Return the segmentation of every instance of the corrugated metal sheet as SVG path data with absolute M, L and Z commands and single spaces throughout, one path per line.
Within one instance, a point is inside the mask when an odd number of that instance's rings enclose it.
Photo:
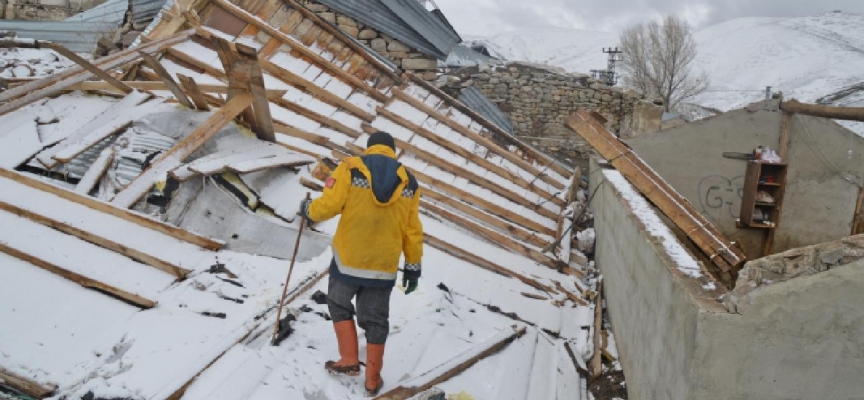
M 473 86 L 463 90 L 458 100 L 476 112 L 508 133 L 513 134 L 514 130 L 512 123 L 507 115 L 502 112 L 490 99 L 477 88 Z
M 18 37 L 49 41 L 62 45 L 75 52 L 82 53 L 89 53 L 95 50 L 96 42 L 101 34 L 106 31 L 104 24 L 80 22 L 48 22 L 26 21 L 0 20 L 0 31 L 15 31 Z
M 395 38 L 409 46 L 429 55 L 433 55 L 443 61 L 449 53 L 450 48 L 440 49 L 428 40 L 417 30 L 401 18 L 380 0 L 316 0 L 319 2 L 341 13 L 352 17 L 364 24 L 370 26 L 383 33 Z M 438 18 L 426 11 L 426 18 L 431 19 Z M 427 36 L 436 37 L 435 33 L 427 32 Z M 423 25 L 427 27 L 433 25 L 431 22 Z M 417 29 L 424 29 L 422 25 Z
M 461 38 L 449 23 L 444 23 L 445 19 L 442 13 L 438 12 L 437 14 L 428 10 L 416 0 L 380 0 L 406 23 L 430 43 L 446 56 L 452 51 L 453 47 L 461 41 Z
M 132 18 L 136 27 L 141 25 L 148 24 L 155 19 L 160 12 L 166 5 L 166 0 L 132 0 L 131 2 Z
M 124 20 L 125 14 L 129 6 L 129 0 L 108 0 L 107 2 L 66 19 L 65 22 L 80 22 L 99 23 L 115 27 L 120 26 Z
M 476 66 L 485 63 L 489 63 L 496 60 L 493 58 L 482 54 L 475 51 L 471 48 L 463 45 L 456 45 L 453 49 L 445 62 L 446 67 L 457 68 Z

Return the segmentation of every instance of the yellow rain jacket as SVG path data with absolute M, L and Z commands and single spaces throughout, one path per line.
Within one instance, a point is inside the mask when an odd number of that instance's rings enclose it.
M 405 273 L 420 277 L 421 267 L 423 232 L 419 214 L 420 189 L 416 179 L 396 160 L 394 150 L 385 145 L 373 145 L 362 156 L 345 158 L 327 181 L 322 197 L 312 201 L 308 208 L 308 216 L 312 221 L 321 222 L 342 214 L 333 243 L 334 258 L 331 264 L 331 273 L 336 278 L 358 285 L 384 287 L 393 286 L 396 280 L 400 254 L 405 253 Z

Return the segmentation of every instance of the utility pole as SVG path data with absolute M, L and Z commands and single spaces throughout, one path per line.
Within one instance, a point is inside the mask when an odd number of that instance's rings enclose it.
M 617 72 L 617 63 L 623 61 L 623 52 L 617 48 L 603 48 L 602 51 L 606 54 L 608 54 L 608 62 L 606 70 L 591 70 L 592 76 L 595 80 L 602 81 L 611 87 L 617 85 L 619 76 L 620 76 Z

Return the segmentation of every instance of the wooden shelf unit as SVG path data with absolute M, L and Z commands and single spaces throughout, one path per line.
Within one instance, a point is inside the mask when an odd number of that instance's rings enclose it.
M 787 165 L 780 163 L 764 163 L 756 161 L 749 161 L 745 178 L 739 224 L 741 229 L 775 229 L 779 226 L 787 174 Z M 760 191 L 766 192 L 772 196 L 775 201 L 771 203 L 757 201 L 757 196 Z M 755 219 L 758 210 L 762 212 L 758 214 L 767 215 L 769 218 Z

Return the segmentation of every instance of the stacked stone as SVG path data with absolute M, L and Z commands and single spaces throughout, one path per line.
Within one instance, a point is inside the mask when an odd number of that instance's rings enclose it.
M 395 63 L 401 69 L 415 73 L 430 81 L 435 80 L 438 76 L 438 60 L 433 56 L 424 54 L 389 36 L 361 23 L 354 19 L 339 13 L 321 4 L 308 1 L 301 1 L 306 7 L 323 19 L 337 26 L 341 30 Z
M 127 23 L 109 35 L 105 35 L 99 38 L 97 42 L 97 47 L 94 53 L 94 57 L 100 57 L 116 53 L 130 46 L 141 34 L 140 27 L 134 27 L 131 23 Z M 131 20 L 131 18 L 127 18 L 127 20 Z

